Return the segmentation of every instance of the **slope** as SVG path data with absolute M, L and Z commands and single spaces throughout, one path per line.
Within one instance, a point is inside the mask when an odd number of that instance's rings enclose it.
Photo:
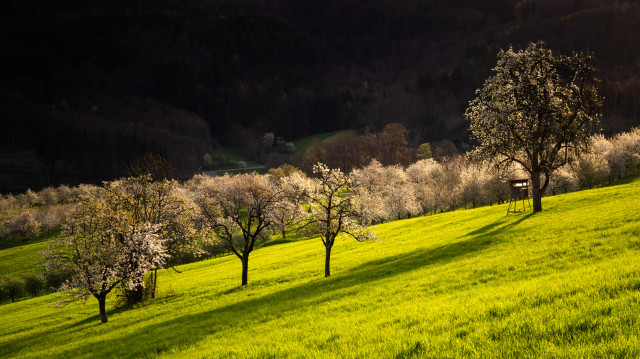
M 348 239 L 337 244 L 333 253 L 333 278 L 322 278 L 323 248 L 317 239 L 261 248 L 255 252 L 250 262 L 249 287 L 240 288 L 240 263 L 236 258 L 228 257 L 182 266 L 181 273 L 163 272 L 160 279 L 161 298 L 127 309 L 109 309 L 110 323 L 99 325 L 96 300 L 89 300 L 88 305 L 51 308 L 59 298 L 51 295 L 0 306 L 0 357 L 409 357 L 420 356 L 455 357 L 632 357 L 640 355 L 640 262 L 640 213 L 636 210 L 640 195 L 640 179 L 638 175 L 626 184 L 545 198 L 542 212 L 532 216 L 531 212 L 506 216 L 506 206 L 495 206 L 399 221 L 378 226 L 380 241 L 360 243 Z

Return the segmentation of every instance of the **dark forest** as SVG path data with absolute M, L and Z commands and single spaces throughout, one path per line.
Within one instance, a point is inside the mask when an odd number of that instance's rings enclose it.
M 121 176 L 132 159 L 150 151 L 165 156 L 184 177 L 201 167 L 204 155 L 220 144 L 247 151 L 268 131 L 288 141 L 322 132 L 351 129 L 360 133 L 380 131 L 391 122 L 404 124 L 410 146 L 416 147 L 423 142 L 451 141 L 459 146 L 469 143 L 468 125 L 462 118 L 467 105 L 495 64 L 498 51 L 507 47 L 522 48 L 532 41 L 542 40 L 559 53 L 592 51 L 599 69 L 600 90 L 604 98 L 602 129 L 606 135 L 640 125 L 640 1 L 571 0 L 518 1 L 514 0 L 322 0 L 210 1 L 199 0 L 5 1 L 0 6 L 0 191 L 13 191 L 67 183 L 96 182 Z

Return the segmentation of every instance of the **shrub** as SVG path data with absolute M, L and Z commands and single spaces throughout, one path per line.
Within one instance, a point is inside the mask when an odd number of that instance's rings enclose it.
M 10 235 L 17 235 L 22 241 L 26 241 L 30 236 L 37 235 L 40 230 L 40 223 L 36 220 L 31 211 L 24 211 L 17 217 L 10 221 L 8 227 Z
M 577 190 L 579 181 L 576 175 L 568 166 L 565 166 L 560 168 L 553 172 L 550 179 L 549 184 L 546 190 L 547 194 L 551 194 L 553 195 L 571 192 Z
M 12 302 L 14 302 L 24 295 L 24 283 L 20 278 L 16 277 L 9 277 L 4 283 L 4 287 L 6 291 Z
M 4 196 L 4 204 L 5 208 L 2 209 L 14 209 L 19 207 L 19 204 L 17 198 L 11 194 L 8 194 Z
M 6 287 L 6 280 L 2 279 L 4 280 L 0 280 L 0 303 L 1 303 L 10 298 L 9 293 Z
M 52 206 L 44 207 L 39 211 L 37 212 L 37 216 L 36 220 L 41 223 L 41 230 L 50 234 L 51 233 L 60 226 L 65 216 L 68 211 L 69 206 L 57 205 Z
M 0 221 L 0 238 L 6 238 L 10 236 L 11 235 L 10 222 L 11 221 L 5 220 L 4 221 Z
M 44 279 L 46 287 L 55 292 L 59 290 L 62 285 L 70 276 L 70 275 L 62 271 L 47 271 L 44 275 Z
M 99 197 L 100 191 L 101 191 L 101 187 L 89 184 L 80 184 L 78 187 L 74 188 L 74 197 L 77 197 L 76 198 L 85 196 L 88 197 Z
M 581 185 L 590 187 L 591 189 L 594 184 L 598 184 L 606 180 L 609 174 L 609 165 L 604 156 L 594 152 L 587 152 L 581 154 L 572 166 L 573 171 L 579 180 Z
M 7 197 L 0 195 L 0 211 L 3 210 L 7 210 L 12 208 L 12 205 L 9 199 L 8 200 L 8 195 Z
M 42 200 L 38 193 L 35 192 L 30 189 L 28 189 L 23 198 L 25 206 L 28 207 L 32 207 L 36 206 L 41 205 L 43 204 Z
M 57 190 L 58 194 L 58 198 L 61 204 L 62 203 L 70 203 L 74 201 L 74 195 L 73 190 L 69 187 L 65 185 L 61 185 Z
M 57 191 L 57 190 L 52 187 L 49 187 L 45 188 L 39 192 L 40 200 L 41 204 L 46 205 L 54 205 L 59 203 L 59 197 Z
M 23 276 L 24 284 L 24 288 L 27 293 L 33 297 L 37 296 L 45 287 L 45 279 L 41 274 L 31 273 Z

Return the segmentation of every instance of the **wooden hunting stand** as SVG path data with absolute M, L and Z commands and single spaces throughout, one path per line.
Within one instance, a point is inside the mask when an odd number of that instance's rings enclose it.
M 519 179 L 510 181 L 511 193 L 507 214 L 512 213 L 521 212 L 521 211 L 517 210 L 518 201 L 522 200 L 522 212 L 523 212 L 526 211 L 525 200 L 526 200 L 531 210 L 531 205 L 529 197 L 529 190 L 528 192 L 529 184 L 529 179 Z M 513 203 L 513 209 L 511 208 Z

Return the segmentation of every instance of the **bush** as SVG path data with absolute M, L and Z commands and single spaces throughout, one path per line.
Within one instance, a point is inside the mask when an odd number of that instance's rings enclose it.
M 0 210 L 6 210 L 13 209 L 17 205 L 17 201 L 13 195 L 9 194 L 5 196 L 0 196 Z
M 554 195 L 571 192 L 577 190 L 579 181 L 575 173 L 567 166 L 558 169 L 552 173 L 547 190 L 546 188 L 547 195 L 550 194 Z
M 37 213 L 37 217 L 36 220 L 41 223 L 41 230 L 50 234 L 54 232 L 61 224 L 65 216 L 69 209 L 69 205 L 55 205 L 41 208 Z
M 101 191 L 101 187 L 89 184 L 80 184 L 79 186 L 74 189 L 74 195 L 76 198 L 81 197 L 99 197 Z
M 70 276 L 70 275 L 64 272 L 60 271 L 49 271 L 44 274 L 44 279 L 46 287 L 55 292 L 59 290 L 62 285 Z
M 0 283 L 0 303 L 1 303 L 9 299 L 10 297 L 8 291 L 6 287 L 6 282 L 5 280 L 1 280 Z
M 4 289 L 7 293 L 12 302 L 14 302 L 24 295 L 24 283 L 20 278 L 16 277 L 9 277 L 4 283 Z
M 28 189 L 26 193 L 24 195 L 23 200 L 26 207 L 32 207 L 36 206 L 41 205 L 43 204 L 42 200 L 39 195 L 39 194 L 35 192 L 30 189 Z
M 572 169 L 582 186 L 587 186 L 591 189 L 594 184 L 599 184 L 605 181 L 609 175 L 609 165 L 604 156 L 594 152 L 587 152 L 581 154 L 572 166 Z
M 47 187 L 40 191 L 39 194 L 40 198 L 40 202 L 44 205 L 53 205 L 58 204 L 60 200 L 56 189 L 52 187 Z
M 27 293 L 33 297 L 37 296 L 41 292 L 42 292 L 45 287 L 45 281 L 44 277 L 40 274 L 31 273 L 26 275 L 23 277 L 24 283 L 24 288 Z
M 23 211 L 20 215 L 9 222 L 8 226 L 9 234 L 12 235 L 17 235 L 22 241 L 26 241 L 30 237 L 38 234 L 40 230 L 40 224 L 34 217 L 31 211 Z
M 10 226 L 10 221 L 4 220 L 6 221 L 0 221 L 0 238 L 6 238 L 10 236 L 12 234 Z
M 61 185 L 57 190 L 58 194 L 58 198 L 61 204 L 62 203 L 70 203 L 74 201 L 74 194 L 73 190 L 69 187 L 65 185 Z

